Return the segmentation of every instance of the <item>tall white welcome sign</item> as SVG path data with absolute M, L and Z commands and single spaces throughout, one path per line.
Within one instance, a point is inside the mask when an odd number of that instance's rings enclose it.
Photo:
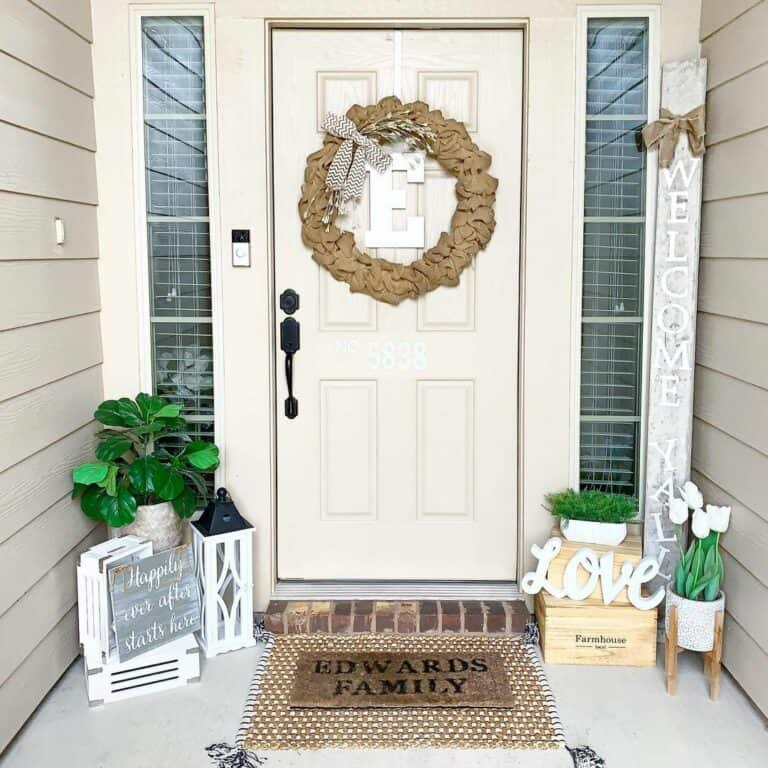
M 668 515 L 669 503 L 679 485 L 689 477 L 691 457 L 694 352 L 702 181 L 702 158 L 692 156 L 686 136 L 683 132 L 678 140 L 673 160 L 669 167 L 660 169 L 658 177 L 648 411 L 648 438 L 646 472 L 644 555 L 656 557 L 661 568 L 653 586 L 670 582 L 678 558 L 671 522 Z M 706 60 L 699 59 L 663 65 L 661 106 L 675 115 L 683 115 L 704 103 L 706 92 Z

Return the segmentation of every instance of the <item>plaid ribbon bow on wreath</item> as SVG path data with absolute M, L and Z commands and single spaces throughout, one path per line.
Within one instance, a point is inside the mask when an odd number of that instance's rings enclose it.
M 329 168 L 326 180 L 327 189 L 336 193 L 341 204 L 359 199 L 363 192 L 366 168 L 366 162 L 370 163 L 378 173 L 384 173 L 392 163 L 392 158 L 375 141 L 361 133 L 350 119 L 344 116 L 329 112 L 325 116 L 321 126 L 326 132 L 343 139 Z

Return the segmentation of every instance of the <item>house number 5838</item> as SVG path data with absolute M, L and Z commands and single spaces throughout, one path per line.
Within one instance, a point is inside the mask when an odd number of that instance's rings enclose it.
M 368 365 L 370 369 L 376 370 L 380 369 L 423 370 L 427 367 L 427 359 L 426 344 L 422 342 L 403 342 L 371 342 L 368 346 Z

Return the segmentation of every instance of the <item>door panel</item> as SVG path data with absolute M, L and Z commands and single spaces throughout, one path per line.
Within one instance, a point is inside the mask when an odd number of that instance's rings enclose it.
M 522 32 L 511 30 L 276 30 L 273 34 L 274 209 L 276 295 L 291 287 L 300 294 L 301 348 L 294 361 L 294 391 L 300 403 L 297 419 L 285 419 L 281 404 L 286 395 L 282 356 L 277 360 L 278 538 L 278 576 L 283 579 L 514 580 L 516 573 L 517 485 L 517 346 L 522 74 Z M 463 274 L 459 285 L 392 307 L 350 291 L 315 264 L 301 239 L 297 205 L 306 157 L 322 144 L 320 125 L 325 109 L 343 113 L 354 103 L 368 104 L 392 93 L 397 86 L 404 101 L 420 98 L 467 124 L 474 140 L 494 157 L 491 172 L 500 179 L 496 205 L 497 227 L 489 246 Z M 404 174 L 394 173 L 394 184 L 406 187 L 407 209 L 393 212 L 394 227 L 404 228 L 407 216 L 424 216 L 427 247 L 448 227 L 455 204 L 454 179 L 427 158 L 424 184 L 405 184 Z M 337 223 L 353 232 L 361 248 L 368 221 L 368 188 L 362 201 Z M 380 248 L 370 254 L 404 262 L 418 258 L 419 250 Z
M 417 469 L 418 501 L 417 518 L 421 520 L 458 520 L 471 521 L 474 517 L 474 477 L 475 473 L 474 446 L 476 429 L 475 416 L 475 381 L 436 381 L 417 381 L 417 432 L 418 460 Z

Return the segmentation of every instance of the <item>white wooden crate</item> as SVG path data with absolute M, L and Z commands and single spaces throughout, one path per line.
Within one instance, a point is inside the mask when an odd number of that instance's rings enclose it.
M 109 540 L 93 547 L 81 554 L 77 572 L 79 633 L 82 652 L 87 665 L 92 668 L 103 666 L 110 656 L 110 648 L 114 646 L 114 636 L 111 630 L 111 611 L 107 580 L 108 568 L 133 562 L 153 554 L 153 546 L 149 540 L 136 536 L 124 536 L 119 538 Z
M 98 706 L 142 695 L 180 687 L 200 680 L 200 650 L 192 633 L 123 663 L 119 662 L 114 651 L 107 663 L 91 668 L 85 660 L 85 672 L 90 706 Z

